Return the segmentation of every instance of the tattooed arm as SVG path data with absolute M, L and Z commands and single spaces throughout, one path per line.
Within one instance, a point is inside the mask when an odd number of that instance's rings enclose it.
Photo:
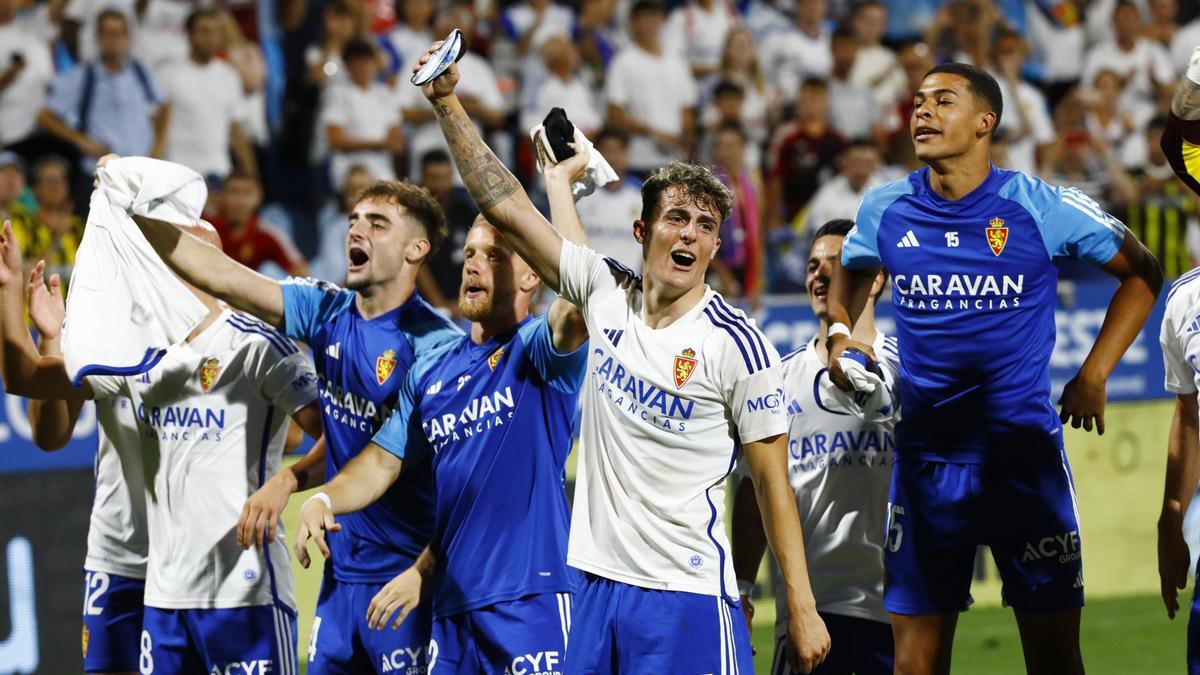
M 454 91 L 459 78 L 457 67 L 452 65 L 447 71 L 423 88 L 423 93 L 433 106 L 435 115 L 470 196 L 486 219 L 497 227 L 546 284 L 557 291 L 559 287 L 559 260 L 563 238 L 532 204 L 519 182 L 482 140 Z M 414 72 L 424 64 L 441 43 L 435 43 L 414 68 Z
M 1182 78 L 1175 92 L 1160 143 L 1161 148 L 1175 173 L 1193 192 L 1200 194 L 1200 169 L 1195 168 L 1200 157 L 1200 83 L 1200 47 L 1198 47 L 1191 58 L 1186 76 Z
M 1200 86 L 1184 76 L 1176 89 L 1171 105 L 1171 113 L 1182 121 L 1191 121 L 1200 120 Z

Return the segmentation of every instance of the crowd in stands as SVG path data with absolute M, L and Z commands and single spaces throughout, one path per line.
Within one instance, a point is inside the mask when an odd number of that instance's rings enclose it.
M 674 158 L 711 163 L 736 196 L 710 283 L 754 307 L 763 294 L 803 292 L 808 234 L 828 219 L 852 217 L 864 191 L 918 167 L 907 128 L 913 92 L 928 68 L 943 61 L 966 61 L 988 69 L 1001 84 L 1005 105 L 992 161 L 998 166 L 1026 171 L 1055 184 L 1078 186 L 1129 225 L 1174 278 L 1200 262 L 1200 225 L 1195 198 L 1178 184 L 1157 145 L 1172 91 L 1200 37 L 1200 6 L 1169 0 L 584 0 L 229 0 L 0 0 L 0 217 L 12 218 L 28 260 L 42 259 L 67 274 L 82 233 L 94 163 L 101 154 L 148 155 L 186 164 L 205 176 L 210 186 L 210 216 L 231 256 L 273 274 L 310 274 L 339 283 L 345 272 L 344 236 L 350 196 L 374 179 L 406 178 L 428 188 L 445 207 L 453 232 L 420 281 L 424 297 L 454 314 L 463 238 L 476 213 L 453 167 L 430 107 L 407 78 L 412 65 L 436 38 L 461 28 L 470 50 L 460 62 L 459 98 L 501 159 L 537 193 L 538 182 L 528 131 L 557 105 L 593 140 L 622 178 L 579 203 L 592 245 L 634 266 L 641 257 L 630 226 L 640 213 L 639 179 Z

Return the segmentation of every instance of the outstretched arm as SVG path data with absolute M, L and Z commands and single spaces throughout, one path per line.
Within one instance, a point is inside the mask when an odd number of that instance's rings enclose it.
M 486 145 L 454 92 L 459 76 L 457 66 L 453 65 L 445 73 L 423 88 L 423 92 L 434 108 L 434 112 L 467 190 L 482 214 L 505 235 L 519 253 L 548 286 L 559 291 L 559 258 L 563 238 L 533 206 L 519 182 Z M 414 72 L 427 62 L 441 42 L 437 42 L 420 60 L 414 68 Z
M 830 638 L 823 622 L 817 612 L 808 573 L 802 530 L 793 492 L 786 476 L 787 434 L 782 434 L 743 445 L 766 537 L 781 569 L 790 614 L 788 632 L 791 642 L 789 660 L 793 670 L 809 671 L 822 662 L 830 649 Z
M 586 244 L 586 236 L 576 208 L 571 186 L 572 182 L 581 177 L 586 170 L 590 152 L 584 148 L 575 146 L 576 155 L 545 170 L 545 179 L 552 221 L 555 227 L 564 238 L 578 244 Z M 578 307 L 562 298 L 557 298 L 548 310 L 547 317 L 555 350 L 563 354 L 573 352 L 589 338 L 586 323 Z
M 61 358 L 61 328 L 65 312 L 65 307 L 61 291 L 61 281 L 58 274 L 51 275 L 48 288 L 44 279 L 45 263 L 40 260 L 31 273 L 27 288 L 27 304 L 30 316 L 39 333 L 38 350 L 42 357 Z M 28 414 L 34 443 L 44 451 L 59 450 L 67 444 L 72 436 L 83 404 L 82 400 L 65 401 L 60 399 L 46 400 L 29 400 Z
M 171 223 L 142 216 L 132 217 L 151 245 L 168 266 L 185 281 L 241 310 L 252 314 L 274 327 L 282 329 L 284 322 L 284 308 L 281 288 L 277 282 L 238 263 L 218 249 L 183 231 Z
M 1064 424 L 1071 423 L 1073 428 L 1091 431 L 1094 425 L 1099 434 L 1104 434 L 1104 413 L 1106 393 L 1106 381 L 1120 359 L 1141 330 L 1154 304 L 1163 283 L 1163 277 L 1158 262 L 1130 231 L 1126 231 L 1120 248 L 1111 260 L 1103 266 L 1104 270 L 1119 280 L 1119 285 L 1110 303 L 1096 340 L 1077 374 L 1064 388 L 1061 400 L 1060 420 Z

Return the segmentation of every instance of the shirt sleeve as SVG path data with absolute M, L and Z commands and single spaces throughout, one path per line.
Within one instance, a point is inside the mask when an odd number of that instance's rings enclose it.
M 428 443 L 422 430 L 418 411 L 416 393 L 419 389 L 419 368 L 415 366 L 409 372 L 402 384 L 394 411 L 373 438 L 373 442 L 402 460 L 417 461 L 428 452 Z
M 1189 394 L 1197 391 L 1195 380 L 1195 372 L 1188 361 L 1179 340 L 1177 322 L 1176 318 L 1172 316 L 1175 308 L 1169 305 L 1162 321 L 1159 339 L 1163 355 L 1164 369 L 1164 386 L 1167 391 L 1176 394 Z
M 344 310 L 353 299 L 352 292 L 341 289 L 333 283 L 311 278 L 291 277 L 280 283 L 284 308 L 284 333 L 289 337 L 310 342 L 318 329 L 338 313 Z
M 290 415 L 318 398 L 317 376 L 309 357 L 280 335 L 275 334 L 269 341 L 263 341 L 259 355 L 256 374 L 262 399 L 285 411 Z
M 586 369 L 588 351 L 586 342 L 571 353 L 558 353 L 554 347 L 552 335 L 546 316 L 541 316 L 521 328 L 519 333 L 535 369 L 550 386 L 568 393 L 578 392 L 582 385 Z
M 609 104 L 624 107 L 629 104 L 631 96 L 623 76 L 623 70 L 625 59 L 622 55 L 618 55 L 610 64 L 605 83 L 605 99 Z
M 1102 265 L 1110 261 L 1120 248 L 1125 236 L 1125 227 L 1119 220 L 1104 211 L 1097 202 L 1076 188 L 1052 186 L 1039 179 L 1022 174 L 1017 174 L 998 191 L 1000 196 L 1018 203 L 1033 217 L 1039 229 L 1048 255 L 1053 258 L 1066 257 L 1081 259 L 1097 265 Z
M 52 84 L 50 94 L 47 99 L 47 107 L 68 125 L 74 128 L 78 126 L 79 120 L 79 110 L 82 94 L 82 82 L 84 70 L 88 65 L 81 65 L 62 73 L 55 78 Z
M 751 322 L 739 323 L 728 331 L 728 339 L 720 356 L 720 385 L 740 442 L 746 444 L 780 434 L 786 434 L 788 430 L 786 391 L 784 385 L 784 373 L 779 354 Z
M 93 393 L 93 400 L 98 401 L 124 396 L 128 396 L 128 390 L 126 377 L 122 376 L 100 375 L 85 376 L 85 380 L 91 388 Z
M 854 225 L 844 240 L 841 256 L 841 262 L 844 267 L 851 269 L 874 267 L 882 264 L 877 239 L 879 224 L 883 212 L 886 207 L 875 190 L 870 190 L 865 196 L 857 212 Z
M 560 280 L 560 295 L 577 306 L 586 313 L 589 300 L 596 291 L 606 288 L 614 288 L 619 281 L 638 279 L 638 275 L 622 264 L 610 258 L 606 258 L 592 249 L 576 244 L 564 239 L 560 254 L 559 276 Z

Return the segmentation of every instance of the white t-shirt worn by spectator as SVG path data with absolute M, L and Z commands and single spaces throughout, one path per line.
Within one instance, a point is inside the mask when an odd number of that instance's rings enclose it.
M 126 16 L 130 32 L 131 44 L 136 44 L 137 39 L 133 32 L 136 28 L 136 0 L 70 0 L 64 10 L 64 18 L 78 24 L 78 54 L 80 62 L 95 59 L 98 55 L 98 47 L 96 35 L 96 22 L 101 12 L 111 9 L 119 12 Z
M 347 137 L 353 140 L 368 142 L 381 142 L 386 139 L 389 129 L 400 124 L 400 112 L 395 100 L 395 90 L 376 81 L 363 88 L 349 81 L 328 88 L 325 93 L 320 119 L 322 130 L 328 125 L 337 125 Z M 331 156 L 331 173 L 335 188 L 340 191 L 348 170 L 355 165 L 365 166 L 378 180 L 393 180 L 395 176 L 391 153 L 386 150 L 361 150 L 349 152 L 332 151 Z
M 633 233 L 633 222 L 641 216 L 642 199 L 639 183 L 627 178 L 614 184 L 619 186 L 612 190 L 609 185 L 598 189 L 578 202 L 576 208 L 585 232 L 589 246 L 602 255 L 616 260 L 636 272 L 641 271 L 643 256 L 642 246 L 635 239 Z
M 831 70 L 832 64 L 830 40 L 831 32 L 824 28 L 818 35 L 813 36 L 794 28 L 786 32 L 774 33 L 764 41 L 760 51 L 760 64 L 770 83 L 786 100 L 794 100 L 804 79 L 810 76 L 827 77 Z
M 536 81 L 526 82 L 520 121 L 521 130 L 526 132 L 541 123 L 553 107 L 562 107 L 572 123 L 587 135 L 592 135 L 602 126 L 603 120 L 592 88 L 581 77 L 575 76 L 565 82 L 556 76 L 548 74 Z
M 1125 81 L 1121 96 L 1121 105 L 1124 110 L 1132 112 L 1140 108 L 1154 108 L 1154 85 L 1170 85 L 1174 83 L 1176 75 L 1166 48 L 1154 41 L 1139 37 L 1131 51 L 1122 51 L 1115 41 L 1100 43 L 1089 50 L 1084 60 L 1083 85 L 1092 86 L 1098 73 L 1104 70 L 1112 70 Z
M 1042 15 L 1032 2 L 1027 2 L 1027 17 L 1032 59 L 1042 64 L 1045 82 L 1051 84 L 1074 81 L 1081 77 L 1085 51 L 1085 34 L 1084 27 L 1078 24 L 1066 27 L 1055 24 Z
M 1017 140 L 1008 140 L 1008 154 L 1009 164 L 1006 168 L 1033 174 L 1038 172 L 1036 150 L 1038 146 L 1055 141 L 1056 135 L 1044 98 L 1038 89 L 1023 81 L 1018 82 L 1014 89 L 1004 78 L 996 77 L 1001 91 L 1004 111 L 1000 123 L 1000 129 L 1015 135 L 1024 121 L 1025 134 Z
M 671 52 L 687 61 L 692 67 L 715 69 L 719 66 L 727 32 L 737 24 L 736 12 L 723 0 L 712 0 L 712 8 L 706 9 L 693 1 L 677 8 L 671 13 L 661 31 L 661 41 L 664 51 Z
M 608 103 L 622 107 L 629 116 L 663 133 L 678 135 L 683 132 L 683 111 L 698 105 L 698 89 L 688 64 L 678 57 L 667 53 L 653 54 L 635 45 L 620 52 L 611 62 L 607 76 L 605 94 Z M 664 149 L 647 136 L 635 135 L 631 138 L 629 155 L 631 168 L 642 171 L 656 169 L 674 160 L 683 159 L 675 149 Z
M 19 75 L 6 87 L 0 91 L 0 146 L 15 143 L 26 138 L 35 130 L 37 114 L 44 104 L 49 86 L 55 76 L 50 50 L 38 36 L 28 30 L 24 22 L 14 20 L 5 25 L 0 25 L 0 71 L 8 70 L 15 56 L 24 59 L 25 64 Z
M 206 64 L 200 64 L 188 58 L 176 61 L 164 68 L 162 79 L 164 99 L 170 108 L 166 137 L 166 159 L 189 167 L 206 176 L 213 175 L 223 178 L 231 172 L 230 150 L 231 124 L 242 121 L 245 109 L 242 81 L 231 65 L 215 57 Z

